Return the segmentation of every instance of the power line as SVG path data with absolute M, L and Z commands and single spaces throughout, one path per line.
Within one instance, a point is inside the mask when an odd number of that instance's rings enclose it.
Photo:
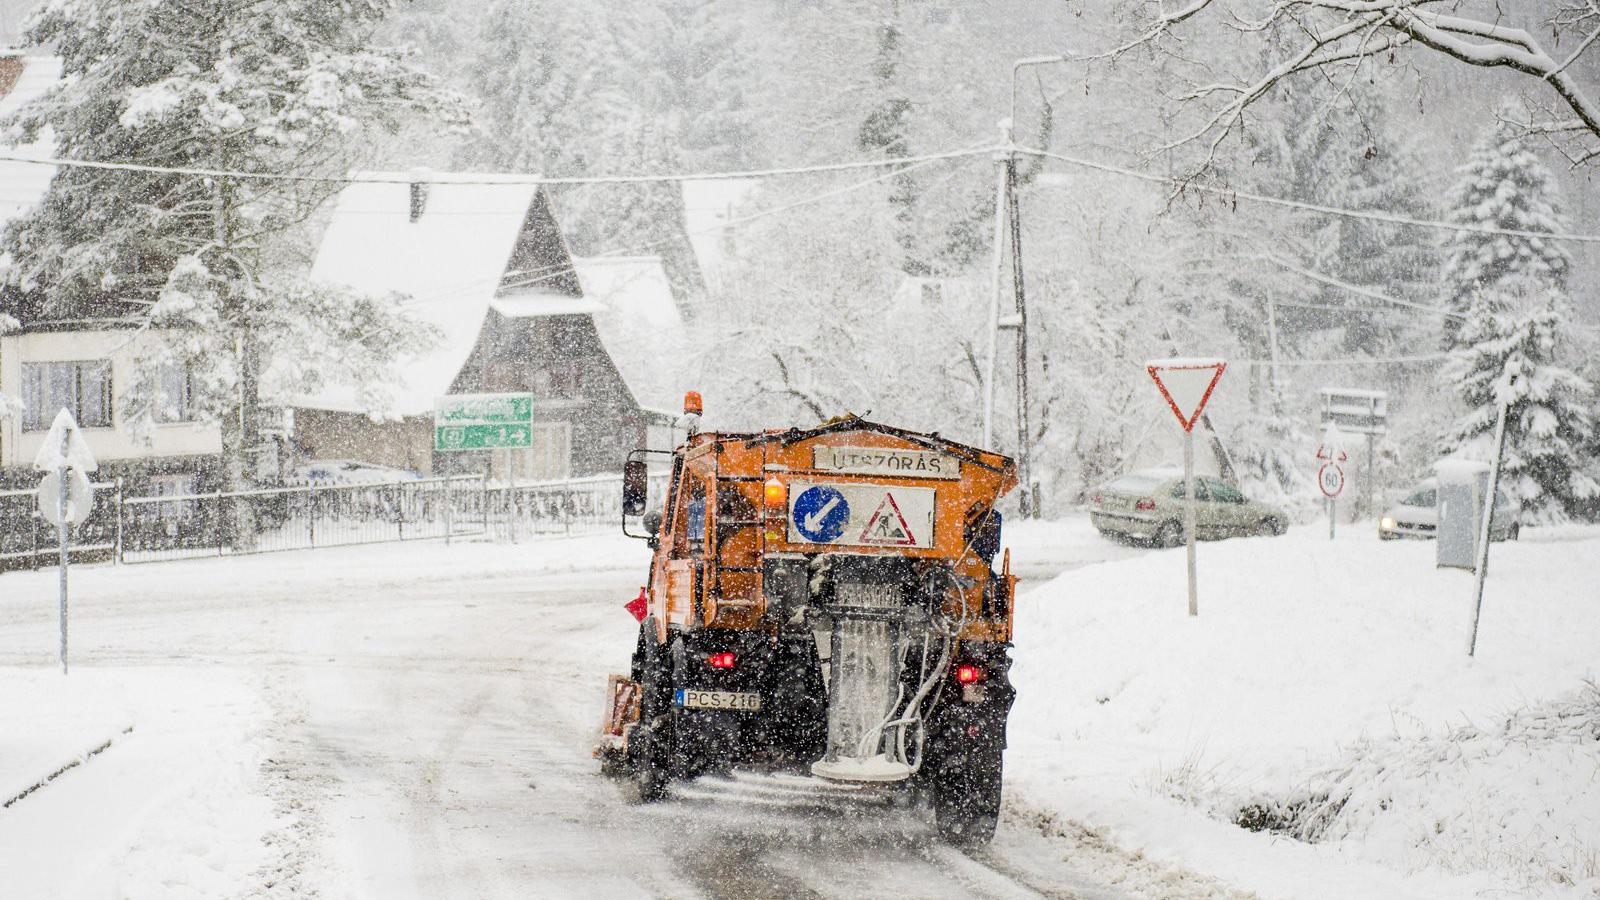
M 1196 183 L 1139 171 L 1116 165 L 1031 148 L 1015 147 L 1015 152 L 1052 159 L 1073 165 L 1159 184 L 1180 191 L 1193 190 L 1232 200 L 1242 199 L 1277 206 L 1315 212 L 1348 218 L 1439 230 L 1600 244 L 1600 235 L 1592 234 L 1545 232 L 1462 224 L 1416 218 L 1379 210 L 1355 210 L 1287 199 L 1240 190 Z
M 12 154 L 0 154 L 0 161 L 46 166 L 232 179 L 340 185 L 360 184 L 501 186 L 510 185 L 584 185 L 650 183 L 673 183 L 696 180 L 718 180 L 788 176 L 871 168 L 904 167 L 913 164 L 993 153 L 1000 148 L 987 144 L 977 148 L 895 158 L 864 160 L 766 169 L 662 174 L 627 174 L 588 176 L 547 176 L 532 174 L 512 174 L 491 176 L 453 176 L 423 171 L 393 176 L 364 175 L 327 176 L 152 165 L 138 163 L 98 161 Z
M 1450 353 L 1437 353 L 1390 357 L 1354 357 L 1339 359 L 1303 359 L 1287 360 L 1251 359 L 1229 360 L 1240 364 L 1290 366 L 1325 365 L 1398 365 L 1438 361 L 1450 358 Z

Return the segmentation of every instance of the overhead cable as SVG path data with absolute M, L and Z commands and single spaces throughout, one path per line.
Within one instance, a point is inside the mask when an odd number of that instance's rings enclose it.
M 46 166 L 232 179 L 341 185 L 362 184 L 494 186 L 499 185 L 580 185 L 646 183 L 672 183 L 688 181 L 775 177 L 874 168 L 904 167 L 913 164 L 989 154 L 1002 148 L 986 144 L 982 147 L 911 156 L 750 170 L 655 174 L 625 174 L 590 176 L 546 176 L 534 174 L 480 175 L 453 175 L 422 170 L 404 174 L 327 176 L 188 167 L 161 166 L 138 163 L 83 160 L 9 153 L 0 154 L 0 161 Z
M 1355 219 L 1448 231 L 1498 235 L 1572 242 L 1600 244 L 1600 234 L 1548 232 L 1463 224 L 1417 218 L 1380 210 L 1354 210 L 1288 199 L 1157 175 L 1107 163 L 1031 148 L 1017 147 L 1014 152 L 1047 158 L 1077 166 L 1159 184 L 1180 192 L 1193 191 L 1209 194 L 1231 200 L 1243 200 Z

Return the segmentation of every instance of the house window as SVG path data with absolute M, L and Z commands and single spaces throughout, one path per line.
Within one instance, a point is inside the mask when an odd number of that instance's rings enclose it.
M 174 367 L 165 368 L 158 377 L 156 398 L 153 413 L 154 420 L 159 423 L 173 423 L 193 421 L 192 380 L 187 367 Z
M 112 383 L 110 362 L 104 360 L 22 363 L 23 427 L 25 431 L 46 431 L 60 409 L 69 410 L 81 427 L 110 427 L 112 423 Z

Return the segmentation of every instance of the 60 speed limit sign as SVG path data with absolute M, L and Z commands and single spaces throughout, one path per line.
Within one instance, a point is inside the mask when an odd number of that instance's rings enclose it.
M 1345 477 L 1341 467 L 1331 462 L 1320 466 L 1318 473 L 1318 482 L 1321 492 L 1330 499 L 1335 498 L 1341 493 L 1345 484 Z

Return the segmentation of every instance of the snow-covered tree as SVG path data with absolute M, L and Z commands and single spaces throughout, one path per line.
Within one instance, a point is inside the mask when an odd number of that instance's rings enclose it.
M 392 0 L 307 3 L 280 0 L 47 0 L 36 12 L 27 35 L 35 45 L 50 46 L 63 60 L 64 81 L 9 122 L 14 137 L 30 139 L 48 127 L 63 158 L 158 167 L 157 171 L 62 166 L 39 207 L 10 225 L 3 240 L 13 259 L 6 286 L 24 313 L 130 319 L 161 327 L 139 331 L 137 351 L 147 364 L 129 395 L 131 417 L 148 421 L 157 399 L 148 388 L 160 380 L 154 366 L 188 367 L 198 414 L 221 423 L 230 485 L 248 480 L 246 457 L 255 446 L 263 379 L 269 360 L 293 359 L 299 387 L 331 373 L 366 381 L 383 379 L 394 352 L 423 338 L 386 299 L 316 289 L 305 281 L 303 263 L 275 258 L 279 238 L 304 220 L 335 188 L 291 176 L 337 174 L 341 152 L 365 125 L 391 125 L 406 111 L 448 112 L 452 107 L 425 75 L 392 53 L 371 49 L 367 37 Z M 264 177 L 220 177 L 168 169 L 254 172 Z
M 1537 520 L 1557 519 L 1591 508 L 1600 493 L 1600 485 L 1587 472 L 1586 448 L 1594 439 L 1592 387 L 1564 364 L 1568 356 L 1563 331 L 1572 326 L 1566 297 L 1540 280 L 1511 277 L 1477 293 L 1458 335 L 1458 346 L 1440 371 L 1441 384 L 1453 387 L 1467 411 L 1442 438 L 1440 450 L 1486 460 L 1492 457 L 1494 433 L 1501 403 L 1509 403 L 1501 481 L 1506 494 Z
M 1502 121 L 1474 147 L 1469 161 L 1458 170 L 1458 180 L 1449 197 L 1450 219 L 1454 224 L 1533 232 L 1556 232 L 1565 230 L 1551 174 L 1502 110 Z M 1443 273 L 1445 307 L 1463 314 L 1480 293 L 1494 293 L 1501 283 L 1515 281 L 1557 293 L 1565 291 L 1571 258 L 1561 243 L 1543 238 L 1462 231 L 1452 233 L 1445 242 L 1446 260 Z M 1458 328 L 1451 319 L 1445 326 L 1446 347 L 1452 344 Z

